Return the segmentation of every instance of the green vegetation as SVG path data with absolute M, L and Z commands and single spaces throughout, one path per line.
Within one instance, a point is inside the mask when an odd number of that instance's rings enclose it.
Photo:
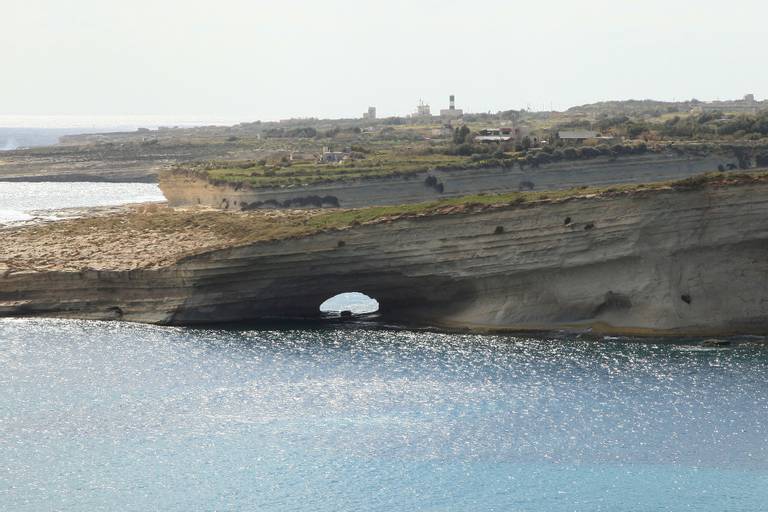
M 231 131 L 237 135 L 236 149 L 228 149 L 231 155 L 243 155 L 239 158 L 215 158 L 177 165 L 172 171 L 194 175 L 217 184 L 234 184 L 255 188 L 292 187 L 384 177 L 406 177 L 435 170 L 468 170 L 484 168 L 531 169 L 564 161 L 578 161 L 601 157 L 613 159 L 648 153 L 674 152 L 680 155 L 702 156 L 720 154 L 736 157 L 740 169 L 768 164 L 768 111 L 757 114 L 739 115 L 717 112 L 692 113 L 703 108 L 701 102 L 692 100 L 678 103 L 647 101 L 610 102 L 575 108 L 563 113 L 514 111 L 464 115 L 464 124 L 443 126 L 437 118 L 425 119 L 398 117 L 375 120 L 293 120 L 277 123 L 256 123 L 234 127 Z M 598 131 L 621 142 L 597 144 L 593 141 L 579 145 L 560 140 L 555 134 L 562 129 L 586 129 Z M 504 142 L 477 143 L 474 137 L 481 129 L 499 128 L 501 124 L 523 129 L 522 137 Z M 322 161 L 325 148 L 345 154 Z
M 300 186 L 322 183 L 352 181 L 360 179 L 405 176 L 436 170 L 468 170 L 486 168 L 536 167 L 555 162 L 585 160 L 598 157 L 617 158 L 623 156 L 670 150 L 673 146 L 668 145 L 651 147 L 641 141 L 637 143 L 578 147 L 561 147 L 551 146 L 518 150 L 514 145 L 480 144 L 467 141 L 456 144 L 410 146 L 399 149 L 375 149 L 370 146 L 354 145 L 349 147 L 342 162 L 320 162 L 317 156 L 290 159 L 286 153 L 277 160 L 216 161 L 187 163 L 175 166 L 171 172 L 191 174 L 216 184 L 237 183 L 256 188 Z M 681 152 L 715 150 L 714 146 L 705 148 L 698 146 L 680 146 L 677 150 Z M 468 139 L 466 128 L 460 132 L 459 138 Z
M 665 116 L 660 119 L 649 119 L 631 118 L 625 115 L 617 116 L 605 116 L 598 119 L 595 126 L 601 131 L 634 138 L 643 137 L 648 139 L 669 138 L 696 140 L 719 139 L 759 140 L 768 137 L 768 110 L 756 114 L 728 115 L 722 112 L 706 112 L 698 114 L 684 114 L 671 116 Z
M 366 178 L 409 175 L 436 169 L 451 169 L 479 167 L 476 163 L 465 157 L 437 154 L 399 154 L 392 152 L 379 152 L 367 154 L 360 152 L 350 152 L 347 160 L 340 163 L 320 163 L 312 160 L 298 161 L 284 160 L 271 165 L 264 161 L 228 162 L 211 162 L 203 164 L 188 164 L 177 167 L 177 171 L 191 172 L 204 176 L 212 182 L 244 183 L 254 187 L 270 187 L 293 186 L 336 181 L 349 181 Z
M 9 241 L 0 252 L 0 260 L 14 261 L 14 268 L 65 269 L 78 271 L 84 268 L 147 268 L 168 265 L 182 258 L 209 251 L 247 245 L 257 242 L 310 236 L 319 232 L 344 229 L 362 224 L 384 222 L 435 215 L 474 214 L 488 209 L 536 207 L 550 202 L 577 199 L 620 197 L 626 195 L 678 190 L 683 192 L 710 186 L 744 185 L 756 183 L 768 183 L 768 172 L 749 174 L 716 173 L 671 182 L 615 186 L 604 188 L 584 188 L 546 192 L 519 192 L 497 195 L 476 195 L 408 205 L 366 208 L 354 210 L 266 210 L 239 212 L 194 208 L 175 209 L 160 205 L 132 207 L 128 212 L 81 218 L 8 230 L 6 236 Z M 67 259 L 61 255 L 72 250 L 76 251 Z
M 584 187 L 562 190 L 534 192 L 514 192 L 502 194 L 479 194 L 420 203 L 390 206 L 380 206 L 349 210 L 336 210 L 312 216 L 305 223 L 317 229 L 335 229 L 387 219 L 405 217 L 414 217 L 481 210 L 490 207 L 505 207 L 543 201 L 556 201 L 579 197 L 611 197 L 644 191 L 673 190 L 690 190 L 699 189 L 710 185 L 717 186 L 768 182 L 768 172 L 763 171 L 754 173 L 731 174 L 711 173 L 699 175 L 679 180 L 640 184 L 626 184 L 607 187 Z
M 455 128 L 453 134 L 453 143 L 458 145 L 466 143 L 470 134 L 470 130 L 468 126 L 464 125 L 459 128 Z
M 710 107 L 695 100 L 681 102 L 633 101 L 606 102 L 555 112 L 504 111 L 493 113 L 466 113 L 462 121 L 446 124 L 438 118 L 394 117 L 373 120 L 353 119 L 293 119 L 276 122 L 255 122 L 226 127 L 164 128 L 123 133 L 64 136 L 65 145 L 10 152 L 0 157 L 4 172 L 21 172 L 33 164 L 48 170 L 51 163 L 77 174 L 100 174 L 103 168 L 116 175 L 128 168 L 149 178 L 161 168 L 191 174 L 216 183 L 232 183 L 250 187 L 289 187 L 390 176 L 411 176 L 424 171 L 489 168 L 533 168 L 562 161 L 586 160 L 597 157 L 616 158 L 648 152 L 675 151 L 700 155 L 721 151 L 732 154 L 731 147 L 743 153 L 738 166 L 745 168 L 768 163 L 768 110 L 754 115 L 702 111 Z M 594 146 L 596 139 L 581 145 L 558 140 L 555 133 L 564 129 L 590 129 L 615 138 L 616 142 Z M 516 139 L 503 142 L 475 143 L 475 135 L 483 129 L 520 128 Z M 322 162 L 324 149 L 345 153 L 342 162 Z
M 285 153 L 279 160 L 213 161 L 177 165 L 171 172 L 191 174 L 218 184 L 235 183 L 257 188 L 301 186 L 323 183 L 351 181 L 370 178 L 406 176 L 437 170 L 468 170 L 486 168 L 533 168 L 563 161 L 577 161 L 603 157 L 612 159 L 649 153 L 673 152 L 683 155 L 705 156 L 709 154 L 720 153 L 735 155 L 739 160 L 741 169 L 747 169 L 753 159 L 759 165 L 768 165 L 768 145 L 703 142 L 649 143 L 638 141 L 629 143 L 591 146 L 567 146 L 547 145 L 542 147 L 517 150 L 514 144 L 481 144 L 470 142 L 445 144 L 438 146 L 408 146 L 399 151 L 392 149 L 376 149 L 370 146 L 356 145 L 349 148 L 343 161 L 323 163 L 312 157 L 292 160 Z

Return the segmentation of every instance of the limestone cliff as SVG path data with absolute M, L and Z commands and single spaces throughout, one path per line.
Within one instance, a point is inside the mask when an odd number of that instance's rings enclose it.
M 451 328 L 529 330 L 590 327 L 616 333 L 765 333 L 768 318 L 768 183 L 759 180 L 728 185 L 718 184 L 584 196 L 509 205 L 456 208 L 438 215 L 408 216 L 290 238 L 258 242 L 189 256 L 157 269 L 8 272 L 0 279 L 0 314 L 112 319 L 169 324 L 188 324 L 274 318 L 317 318 L 320 302 L 342 291 L 361 291 L 379 300 L 384 321 Z
M 165 172 L 160 175 L 159 186 L 172 206 L 204 205 L 231 210 L 263 208 L 308 208 L 331 207 L 356 208 L 379 205 L 405 204 L 486 192 L 493 193 L 531 189 L 540 190 L 560 190 L 583 186 L 603 186 L 621 183 L 643 183 L 683 178 L 727 166 L 735 167 L 739 160 L 732 154 L 716 154 L 700 156 L 664 152 L 651 154 L 555 163 L 539 167 L 489 168 L 465 170 L 435 170 L 382 178 L 372 178 L 279 188 L 251 188 L 245 183 L 212 182 L 194 173 L 179 169 Z

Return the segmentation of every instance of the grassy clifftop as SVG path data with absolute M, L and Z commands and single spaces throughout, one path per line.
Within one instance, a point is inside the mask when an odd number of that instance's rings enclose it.
M 713 154 L 724 154 L 739 162 L 739 168 L 749 168 L 756 162 L 762 166 L 768 157 L 763 155 L 765 147 L 692 143 L 659 144 L 632 143 L 623 144 L 557 148 L 553 147 L 535 148 L 523 151 L 507 150 L 502 146 L 475 143 L 441 147 L 414 146 L 368 149 L 358 145 L 345 153 L 342 162 L 322 162 L 319 154 L 295 156 L 285 155 L 279 161 L 255 160 L 194 162 L 176 165 L 167 172 L 194 176 L 217 185 L 233 185 L 254 188 L 279 188 L 387 177 L 407 176 L 437 170 L 468 170 L 485 168 L 532 169 L 560 162 L 588 161 L 599 157 L 617 159 L 648 154 L 665 154 L 683 156 L 702 157 Z
M 467 144 L 451 147 L 407 146 L 374 150 L 357 147 L 346 153 L 343 162 L 320 162 L 319 154 L 309 157 L 305 155 L 292 160 L 286 155 L 281 161 L 253 160 L 235 162 L 229 161 L 192 162 L 175 166 L 168 172 L 192 175 L 216 184 L 235 184 L 256 188 L 288 187 L 386 177 L 407 176 L 434 170 L 468 170 L 486 168 L 538 167 L 543 164 L 561 161 L 586 160 L 602 156 L 614 158 L 651 152 L 661 153 L 668 148 L 649 148 L 643 144 L 618 145 L 601 147 L 569 148 L 563 151 L 554 148 L 536 149 L 521 151 L 505 151 L 503 147 L 493 144 Z
M 476 195 L 408 205 L 363 208 L 354 210 L 262 210 L 247 212 L 229 212 L 207 209 L 174 209 L 160 205 L 132 207 L 123 212 L 28 227 L 2 230 L 5 243 L 0 246 L 0 275 L 26 270 L 47 271 L 55 270 L 78 271 L 83 269 L 126 270 L 141 268 L 157 268 L 169 265 L 183 257 L 228 247 L 241 246 L 257 242 L 307 236 L 318 232 L 343 229 L 362 224 L 384 222 L 435 215 L 470 214 L 495 209 L 526 207 L 573 199 L 607 198 L 664 191 L 684 191 L 704 188 L 768 183 L 768 171 L 748 174 L 718 173 L 698 176 L 678 181 L 596 188 L 583 188 L 552 192 L 520 192 L 498 195 Z
M 245 183 L 256 188 L 302 185 L 324 182 L 349 181 L 359 179 L 414 174 L 434 169 L 469 168 L 474 164 L 471 158 L 439 154 L 421 155 L 392 153 L 367 154 L 362 158 L 351 159 L 343 163 L 320 163 L 311 161 L 285 162 L 275 165 L 268 165 L 262 162 L 245 162 L 233 165 L 229 163 L 217 164 L 195 164 L 176 168 L 200 172 L 212 181 Z
M 516 192 L 501 194 L 480 194 L 444 199 L 428 202 L 402 205 L 373 207 L 349 210 L 336 210 L 312 216 L 308 221 L 309 225 L 322 229 L 335 229 L 347 226 L 392 219 L 480 211 L 490 208 L 504 208 L 522 205 L 528 203 L 543 203 L 578 198 L 603 198 L 665 190 L 685 191 L 711 187 L 746 185 L 768 182 L 768 172 L 762 170 L 751 173 L 709 173 L 678 180 L 641 184 L 627 184 L 608 187 L 582 187 L 574 189 L 536 192 Z

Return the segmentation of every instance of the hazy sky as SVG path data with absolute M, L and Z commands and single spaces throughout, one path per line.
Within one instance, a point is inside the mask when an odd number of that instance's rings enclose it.
M 494 111 L 514 108 L 562 108 L 604 99 L 735 98 L 751 91 L 761 99 L 768 96 L 768 68 L 765 64 L 768 2 L 753 0 L 641 0 L 542 1 L 362 0 L 134 0 L 123 2 L 100 0 L 1 0 L 0 5 L 0 115 L 151 115 L 246 120 L 309 116 L 325 117 L 358 116 L 370 105 L 377 105 L 380 115 L 408 114 L 421 98 L 433 105 L 433 111 L 446 106 L 448 94 L 456 94 L 458 107 L 473 111 Z

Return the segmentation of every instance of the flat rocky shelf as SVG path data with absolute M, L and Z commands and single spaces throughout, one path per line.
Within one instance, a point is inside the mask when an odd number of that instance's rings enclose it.
M 188 324 L 245 320 L 319 318 L 318 304 L 341 291 L 360 291 L 379 300 L 383 319 L 417 325 L 487 330 L 594 329 L 610 333 L 761 333 L 768 325 L 768 293 L 766 289 L 768 238 L 768 179 L 765 174 L 716 174 L 663 183 L 551 192 L 471 196 L 410 205 L 349 210 L 278 210 L 230 212 L 198 208 L 175 209 L 157 205 L 131 208 L 126 212 L 3 231 L 6 242 L 0 250 L 0 314 L 124 320 L 168 324 Z

